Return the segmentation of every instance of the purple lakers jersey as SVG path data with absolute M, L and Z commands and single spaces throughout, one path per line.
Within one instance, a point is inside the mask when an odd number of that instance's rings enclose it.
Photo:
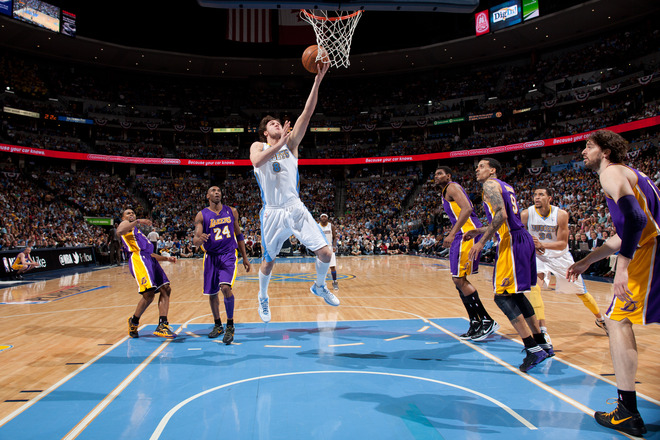
M 234 224 L 235 220 L 230 207 L 224 205 L 218 214 L 207 208 L 202 209 L 203 219 L 203 232 L 210 235 L 209 239 L 201 246 L 205 252 L 215 254 L 234 253 L 237 248 L 237 243 L 234 232 L 235 225 Z
M 520 230 L 524 230 L 524 228 L 520 218 L 519 210 L 513 187 L 498 179 L 492 178 L 492 180 L 498 183 L 501 187 L 505 210 L 507 215 L 507 219 L 496 233 L 500 239 L 505 235 Z M 484 199 L 483 205 L 489 222 L 492 222 L 494 210 Z
M 122 244 L 123 248 L 128 252 L 141 253 L 151 254 L 154 253 L 154 249 L 153 245 L 141 231 L 136 226 L 133 230 L 121 236 Z
M 443 189 L 442 193 L 443 207 L 445 212 L 448 216 L 453 227 L 456 223 L 459 216 L 460 216 L 461 210 L 460 206 L 454 201 L 448 201 L 445 197 L 446 190 L 450 184 L 454 184 L 460 188 L 472 208 L 474 207 L 463 187 L 457 183 L 451 182 Z M 482 227 L 482 224 L 473 210 L 469 218 L 461 228 L 460 233 L 464 233 L 470 230 Z
M 650 240 L 660 235 L 660 192 L 651 179 L 641 172 L 631 167 L 627 167 L 635 173 L 637 177 L 637 183 L 632 187 L 634 196 L 647 217 L 647 223 L 642 232 L 639 242 L 640 247 Z M 611 197 L 606 195 L 606 199 L 613 223 L 619 236 L 624 227 L 624 218 L 618 206 Z

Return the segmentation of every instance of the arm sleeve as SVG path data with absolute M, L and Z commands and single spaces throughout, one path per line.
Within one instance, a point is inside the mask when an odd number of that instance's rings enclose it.
M 646 215 L 633 195 L 626 195 L 618 199 L 617 204 L 622 214 L 624 221 L 623 231 L 619 231 L 622 243 L 619 253 L 625 257 L 632 259 L 640 239 L 643 230 L 647 222 Z

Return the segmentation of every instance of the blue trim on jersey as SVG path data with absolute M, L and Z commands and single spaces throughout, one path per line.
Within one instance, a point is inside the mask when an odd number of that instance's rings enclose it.
M 260 216 L 260 228 L 262 232 L 261 244 L 262 244 L 263 259 L 267 262 L 269 262 L 273 261 L 273 259 L 269 254 L 267 248 L 266 250 L 266 245 L 263 232 L 263 214 L 265 209 L 265 205 L 260 211 L 259 218 Z
M 299 198 L 299 190 L 300 184 L 299 179 L 300 181 L 298 167 L 296 167 L 296 191 Z
M 331 243 L 328 242 L 328 238 L 327 236 L 321 227 L 319 223 L 317 223 L 317 225 L 321 233 L 325 239 L 328 246 L 332 248 Z
M 265 203 L 264 192 L 261 184 L 258 177 L 257 172 L 253 173 L 257 182 L 258 186 L 259 187 L 262 201 Z

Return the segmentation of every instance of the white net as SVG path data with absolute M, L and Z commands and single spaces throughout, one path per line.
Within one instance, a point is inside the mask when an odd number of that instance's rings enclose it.
M 348 12 L 350 11 L 331 11 L 312 9 L 302 9 L 300 13 L 301 18 L 309 23 L 313 26 L 318 46 L 323 47 L 327 52 L 332 67 L 348 67 L 350 64 L 349 57 L 351 44 L 354 31 L 363 11 Z M 323 54 L 320 49 L 316 60 L 320 62 Z

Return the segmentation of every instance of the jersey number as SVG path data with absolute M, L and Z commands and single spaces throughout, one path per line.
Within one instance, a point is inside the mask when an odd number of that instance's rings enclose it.
M 272 165 L 273 171 L 276 172 L 276 173 L 281 171 L 281 166 L 279 162 L 273 162 Z
M 516 214 L 518 214 L 518 207 L 516 199 L 514 195 L 512 194 L 510 194 L 510 198 L 513 212 Z
M 231 235 L 228 224 L 223 227 L 225 228 L 214 228 L 215 236 L 215 240 L 218 241 L 222 240 L 224 235 L 225 236 L 230 239 Z

